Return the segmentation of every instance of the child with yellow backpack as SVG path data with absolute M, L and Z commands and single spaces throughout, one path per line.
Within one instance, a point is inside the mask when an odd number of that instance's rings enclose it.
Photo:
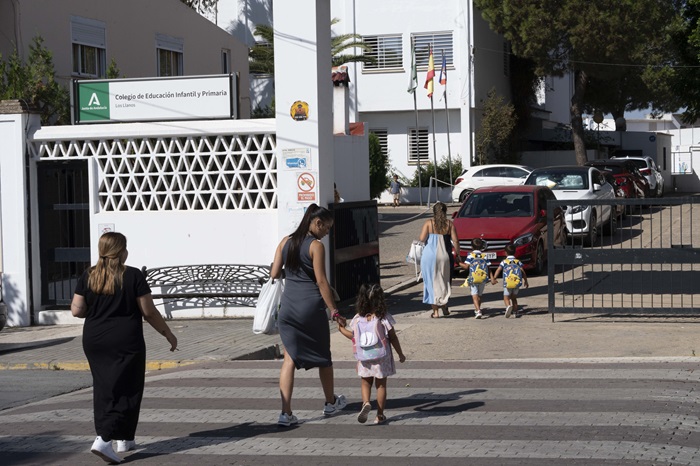
M 493 276 L 492 283 L 496 285 L 498 276 L 502 273 L 503 275 L 504 291 L 505 317 L 508 318 L 514 313 L 518 318 L 518 305 L 517 298 L 518 292 L 521 287 L 527 288 L 528 284 L 527 277 L 522 262 L 514 257 L 516 249 L 514 245 L 510 244 L 505 247 L 507 257 L 500 264 Z
M 482 319 L 481 298 L 486 284 L 490 282 L 494 283 L 493 272 L 491 272 L 489 267 L 490 263 L 482 254 L 482 250 L 485 246 L 485 242 L 480 238 L 474 238 L 471 243 L 472 251 L 467 257 L 463 263 L 458 263 L 461 268 L 469 270 L 469 275 L 461 287 L 469 287 L 473 301 L 475 310 L 475 319 Z

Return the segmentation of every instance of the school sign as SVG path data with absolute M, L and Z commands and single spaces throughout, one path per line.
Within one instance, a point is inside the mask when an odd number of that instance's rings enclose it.
M 96 80 L 75 80 L 73 88 L 73 120 L 75 124 L 90 123 L 201 119 L 226 119 L 237 118 L 236 75 L 217 75 L 215 76 L 198 76 L 134 79 Z

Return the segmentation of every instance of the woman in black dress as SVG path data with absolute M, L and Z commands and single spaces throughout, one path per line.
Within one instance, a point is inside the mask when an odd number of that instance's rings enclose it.
M 93 398 L 94 420 L 97 436 L 90 450 L 108 462 L 122 462 L 121 458 L 114 451 L 112 441 L 117 440 L 117 451 L 124 452 L 135 448 L 135 435 L 145 383 L 146 348 L 143 333 L 142 317 L 171 344 L 171 351 L 177 350 L 177 340 L 154 305 L 149 287 L 141 271 L 124 265 L 128 255 L 126 237 L 120 233 L 110 232 L 102 235 L 98 242 L 99 258 L 95 266 L 91 267 L 82 275 L 77 284 L 71 306 L 72 316 L 86 318 L 83 331 L 83 346 L 93 378 Z
M 331 415 L 344 408 L 347 403 L 343 395 L 335 396 L 330 344 L 330 332 L 326 308 L 332 309 L 332 319 L 346 324 L 336 308 L 332 290 L 326 278 L 325 265 L 325 249 L 321 239 L 327 235 L 333 224 L 333 216 L 328 210 L 315 204 L 310 204 L 299 226 L 292 235 L 283 239 L 277 247 L 271 271 L 271 278 L 281 278 L 284 266 L 285 283 L 278 319 L 280 334 L 285 351 L 279 382 L 282 402 L 282 410 L 277 425 L 288 426 L 298 423 L 297 417 L 292 414 L 291 401 L 294 382 L 294 370 L 300 368 L 309 369 L 318 367 L 325 398 L 324 415 Z

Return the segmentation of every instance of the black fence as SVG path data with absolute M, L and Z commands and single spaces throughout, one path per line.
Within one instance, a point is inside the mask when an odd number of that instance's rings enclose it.
M 364 283 L 380 283 L 378 208 L 375 200 L 369 201 L 334 203 L 329 206 L 334 215 L 334 225 L 329 235 L 330 239 L 330 262 L 331 266 L 330 281 L 335 288 L 341 300 L 349 299 L 357 295 L 360 286 Z
M 677 198 L 553 201 L 548 206 L 548 305 L 550 313 L 580 313 L 615 314 L 700 314 L 700 230 L 695 223 L 700 217 L 698 207 L 700 197 L 679 197 Z M 587 210 L 589 205 L 592 209 L 612 208 L 613 215 L 600 225 L 596 236 L 592 241 L 590 235 L 583 234 L 570 238 L 566 244 L 559 246 L 553 244 L 552 211 L 554 206 L 560 206 L 568 212 Z

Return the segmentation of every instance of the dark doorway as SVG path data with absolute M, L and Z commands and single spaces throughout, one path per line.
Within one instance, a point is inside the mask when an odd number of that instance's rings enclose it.
M 41 305 L 62 308 L 69 307 L 77 279 L 90 264 L 89 203 L 89 186 L 86 160 L 73 160 L 75 161 L 38 163 L 39 227 L 41 278 Z

